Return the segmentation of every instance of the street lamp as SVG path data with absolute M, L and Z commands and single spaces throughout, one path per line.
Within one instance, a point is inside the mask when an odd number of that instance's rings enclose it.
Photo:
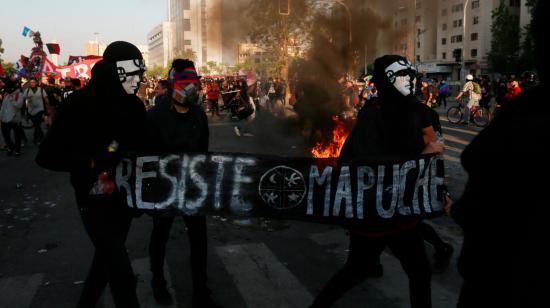
M 466 73 L 465 63 L 466 47 L 465 43 L 466 41 L 466 24 L 467 26 L 466 14 L 468 6 L 469 0 L 465 0 L 465 2 L 463 10 L 463 29 L 462 46 L 463 44 L 462 53 L 462 62 L 460 76 L 461 83 L 463 84 L 464 82 L 465 77 Z

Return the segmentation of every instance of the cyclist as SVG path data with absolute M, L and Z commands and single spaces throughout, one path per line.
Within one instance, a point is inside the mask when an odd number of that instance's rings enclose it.
M 463 88 L 455 98 L 461 105 L 464 110 L 464 116 L 462 124 L 468 124 L 470 117 L 470 109 L 474 107 L 478 107 L 481 96 L 481 89 L 479 85 L 474 80 L 473 75 L 469 74 L 466 77 L 466 82 L 463 87 Z M 462 101 L 460 100 L 465 94 L 467 99 L 467 104 L 464 104 L 464 100 Z

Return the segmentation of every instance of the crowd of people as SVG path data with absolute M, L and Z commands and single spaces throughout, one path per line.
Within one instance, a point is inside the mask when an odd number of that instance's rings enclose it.
M 70 79 L 59 89 L 49 80 L 41 85 L 35 78 L 22 83 L 15 78 L 2 78 L 1 128 L 9 154 L 19 155 L 24 132 L 21 126 L 22 117 L 29 115 L 34 127 L 33 141 L 40 147 L 35 161 L 44 168 L 70 173 L 82 222 L 95 248 L 94 257 L 77 307 L 94 307 L 108 283 L 117 307 L 139 307 L 135 278 L 125 245 L 132 218 L 140 214 L 125 206 L 125 196 L 115 189 L 95 189 L 97 182 L 113 181 L 113 170 L 121 158 L 118 152 L 207 152 L 209 141 L 208 120 L 204 104 L 214 117 L 218 115 L 217 103 L 225 93 L 233 93 L 239 100 L 260 106 L 275 113 L 278 105 L 285 105 L 285 81 L 274 79 L 252 83 L 242 78 L 200 79 L 191 60 L 174 59 L 169 75 L 164 79 L 148 81 L 145 95 L 139 95 L 145 69 L 142 56 L 136 46 L 119 40 L 107 46 L 102 59 L 93 67 L 91 80 L 82 88 Z M 465 191 L 455 202 L 445 196 L 445 208 L 465 231 L 458 267 L 464 282 L 457 307 L 540 307 L 546 300 L 542 282 L 547 265 L 548 254 L 540 246 L 545 240 L 546 197 L 542 193 L 549 182 L 539 178 L 549 172 L 543 149 L 550 139 L 549 116 L 545 87 L 550 73 L 548 46 L 544 41 L 544 21 L 548 18 L 550 2 L 540 1 L 535 12 L 533 26 L 537 67 L 541 83 L 535 86 L 533 75 L 528 75 L 521 85 L 514 76 L 497 80 L 491 89 L 489 80 L 468 75 L 455 100 L 463 101 L 467 109 L 477 105 L 487 106 L 493 95 L 501 110 L 498 118 L 476 136 L 463 152 L 462 163 L 469 176 Z M 375 59 L 373 78 L 367 80 L 362 91 L 355 82 L 344 81 L 340 83 L 345 108 L 359 109 L 356 124 L 344 144 L 338 164 L 350 164 L 365 159 L 380 160 L 443 153 L 445 145 L 440 142 L 441 126 L 432 107 L 436 104 L 444 105 L 451 92 L 444 81 L 432 81 L 419 78 L 412 64 L 402 56 L 386 55 Z M 409 279 L 410 301 L 413 308 L 431 308 L 431 268 L 423 241 L 428 241 L 445 254 L 445 267 L 452 252 L 420 218 L 411 219 L 351 228 L 347 263 L 327 282 L 310 307 L 330 307 L 349 290 L 371 276 L 381 276 L 379 255 L 387 246 L 400 262 Z M 190 241 L 194 307 L 220 307 L 211 298 L 206 276 L 207 234 L 205 216 L 183 216 Z M 154 298 L 161 304 L 169 305 L 174 301 L 167 289 L 163 266 L 168 237 L 174 218 L 154 215 L 149 248 Z M 44 137 L 42 122 L 52 117 L 50 128 Z M 505 169 L 513 161 L 522 166 Z

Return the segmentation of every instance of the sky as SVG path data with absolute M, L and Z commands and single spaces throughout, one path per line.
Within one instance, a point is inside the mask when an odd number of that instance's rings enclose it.
M 43 43 L 50 43 L 55 38 L 60 45 L 61 53 L 58 61 L 60 65 L 68 60 L 69 55 L 79 56 L 84 54 L 87 41 L 96 39 L 94 32 L 98 32 L 99 43 L 108 43 L 119 40 L 124 40 L 135 44 L 145 45 L 147 40 L 146 36 L 152 29 L 167 18 L 166 0 L 44 0 L 0 0 L 0 37 L 3 42 L 2 46 L 6 51 L 0 55 L 4 62 L 16 62 L 22 54 L 29 56 L 31 49 L 34 45 L 31 38 L 21 36 L 25 25 L 33 31 L 40 31 Z M 49 54 L 45 45 L 44 50 Z

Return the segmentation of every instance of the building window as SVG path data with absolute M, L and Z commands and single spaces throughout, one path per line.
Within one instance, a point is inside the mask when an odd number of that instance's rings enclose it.
M 416 57 L 416 61 L 418 62 L 422 61 L 420 59 L 420 55 L 417 55 Z
M 479 0 L 473 0 L 472 3 L 472 9 L 479 8 L 480 2 Z
M 442 59 L 446 59 L 446 52 L 442 52 Z
M 447 30 L 447 24 L 445 23 L 443 24 L 442 25 L 442 30 L 445 31 Z
M 447 38 L 442 38 L 441 43 L 443 44 L 441 45 L 446 45 L 447 40 L 445 39 Z
M 191 31 L 191 24 L 190 19 L 184 19 L 183 21 L 183 25 L 184 31 Z
M 446 16 L 447 14 L 447 9 L 442 9 L 441 14 L 442 16 Z
M 520 0 L 510 0 L 509 2 L 511 7 L 520 7 Z
M 453 5 L 452 7 L 452 11 L 453 13 L 458 12 L 462 12 L 463 10 L 463 5 L 461 4 L 456 4 L 458 5 Z
M 421 16 L 416 16 L 415 18 L 415 22 L 420 22 L 421 20 Z
M 423 6 L 421 4 L 423 3 L 419 1 L 415 1 L 416 3 L 416 9 L 419 9 Z
M 474 16 L 473 19 L 473 24 L 476 25 L 474 24 L 479 24 L 479 16 Z
M 461 19 L 458 20 L 459 27 L 462 27 L 463 25 L 463 20 Z
M 190 46 L 191 44 L 191 40 L 184 40 L 183 43 L 185 46 Z
M 471 57 L 473 58 L 477 57 L 477 49 L 471 49 Z
M 456 41 L 456 37 L 455 36 L 451 36 L 451 43 L 455 43 Z
M 417 43 L 417 48 L 421 48 L 421 45 L 419 40 Z
M 456 38 L 456 42 L 462 42 L 462 37 L 463 39 L 462 35 L 457 35 Z
M 453 26 L 454 28 L 461 27 L 462 27 L 463 23 L 462 25 L 462 19 L 458 19 L 460 20 L 454 20 L 453 22 Z
M 478 33 L 471 33 L 471 41 L 476 41 L 478 38 Z

